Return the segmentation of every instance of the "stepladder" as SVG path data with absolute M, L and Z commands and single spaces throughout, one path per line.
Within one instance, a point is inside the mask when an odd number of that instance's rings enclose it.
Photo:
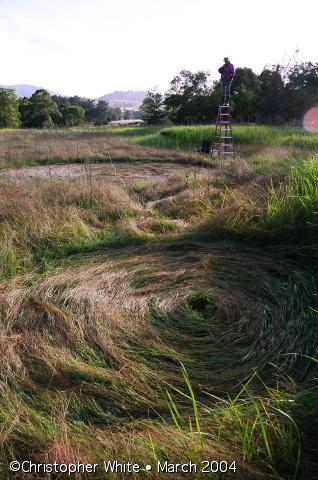
M 218 112 L 216 122 L 214 139 L 210 153 L 212 157 L 217 157 L 221 158 L 230 157 L 234 155 L 234 148 L 232 128 L 231 114 L 229 105 L 220 105 L 218 108 Z

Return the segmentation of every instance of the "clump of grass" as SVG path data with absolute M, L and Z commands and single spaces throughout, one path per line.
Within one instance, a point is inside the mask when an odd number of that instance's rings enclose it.
M 271 187 L 269 191 L 269 195 L 265 218 L 266 225 L 270 228 L 275 228 L 284 226 L 288 228 L 305 227 L 315 228 L 317 224 L 318 210 L 318 157 L 313 157 L 302 161 L 291 167 L 287 182 L 283 184 L 278 188 Z
M 144 204 L 148 204 L 149 207 L 153 207 L 162 200 L 171 198 L 187 190 L 192 191 L 193 195 L 202 196 L 202 189 L 210 190 L 211 185 L 214 180 L 214 173 L 201 168 L 186 168 L 180 169 L 178 173 L 167 177 L 163 177 L 150 181 L 137 181 L 133 183 L 132 190 Z
M 199 457 L 213 442 L 217 445 L 224 444 L 231 444 L 232 460 L 228 462 L 228 467 L 232 464 L 233 479 L 236 471 L 251 463 L 256 467 L 255 474 L 257 469 L 256 465 L 263 465 L 268 474 L 274 478 L 281 478 L 282 474 L 294 479 L 299 478 L 302 446 L 299 428 L 293 416 L 293 405 L 297 396 L 297 392 L 286 394 L 278 388 L 272 389 L 265 386 L 266 395 L 259 395 L 250 388 L 255 374 L 243 385 L 241 391 L 233 398 L 223 399 L 213 396 L 213 406 L 198 401 L 186 369 L 182 365 L 182 372 L 187 390 L 174 389 L 175 394 L 178 395 L 180 406 L 172 393 L 167 392 L 167 404 L 173 421 L 177 429 L 185 431 L 192 436 L 192 443 Z M 188 400 L 192 407 L 187 417 L 184 410 L 184 399 Z M 239 463 L 233 459 L 240 458 Z M 227 469 L 231 477 L 231 469 Z M 305 396 L 310 392 L 305 391 Z
M 172 233 L 178 230 L 179 228 L 177 224 L 171 221 L 166 221 L 168 220 L 158 218 L 153 220 L 148 228 L 149 228 L 149 230 L 155 233 L 161 234 Z
M 3 276 L 8 277 L 33 266 L 45 266 L 55 259 L 66 257 L 73 254 L 110 246 L 122 245 L 126 242 L 144 241 L 146 236 L 117 226 L 123 220 L 134 217 L 139 207 L 136 202 L 123 187 L 115 184 L 107 186 L 89 179 L 84 179 L 70 183 L 66 181 L 43 181 L 39 183 L 30 180 L 24 182 L 12 181 L 7 184 L 0 197 L 0 208 L 4 213 L 0 228 L 2 237 L 0 241 L 1 249 L 1 272 Z
M 175 175 L 169 178 L 161 178 L 157 180 L 151 181 L 140 181 L 134 182 L 133 186 L 133 190 L 138 196 L 143 203 L 155 201 L 168 196 L 173 195 L 181 191 L 185 188 L 184 182 L 181 175 Z
M 277 249 L 281 245 L 285 252 L 294 255 L 299 249 L 313 252 L 317 247 L 318 186 L 318 164 L 317 157 L 312 155 L 288 161 L 287 174 L 277 173 L 264 175 L 253 179 L 253 182 L 245 182 L 245 173 L 243 169 L 242 186 L 238 186 L 239 181 L 236 175 L 236 167 L 232 175 L 224 169 L 223 175 L 216 179 L 221 186 L 222 181 L 225 185 L 215 213 L 206 224 L 202 226 L 197 234 L 203 238 L 207 238 L 208 233 L 218 238 L 234 238 L 248 244 L 253 243 L 260 245 L 268 244 L 269 248 L 273 247 Z M 247 176 L 254 177 L 253 171 L 247 170 Z
M 138 127 L 124 127 L 110 128 L 110 131 L 112 134 L 127 137 L 135 137 L 144 136 L 152 134 L 156 132 L 160 129 L 160 127 L 154 126 L 155 127 L 147 126 L 140 126 Z
M 230 163 L 224 166 L 222 170 L 222 174 L 224 178 L 223 183 L 234 185 L 237 185 L 249 182 L 254 178 L 255 172 L 253 168 L 245 161 L 241 159 L 237 158 Z
M 209 194 L 206 190 L 195 190 L 185 189 L 180 193 L 163 199 L 155 204 L 154 206 L 157 211 L 166 216 L 173 219 L 181 219 L 188 220 L 195 219 L 196 221 L 201 217 L 208 214 L 212 207 L 212 203 Z
M 297 135 L 293 134 L 295 135 L 290 135 L 282 139 L 282 144 L 285 145 L 293 147 L 302 148 L 310 150 L 317 150 L 318 148 L 318 135 L 314 134 L 310 135 L 310 134 Z
M 1 244 L 0 257 L 0 276 L 7 278 L 16 275 L 22 271 L 25 267 L 31 266 L 32 262 L 30 253 L 25 249 L 19 249 L 14 243 L 13 238 L 2 240 Z

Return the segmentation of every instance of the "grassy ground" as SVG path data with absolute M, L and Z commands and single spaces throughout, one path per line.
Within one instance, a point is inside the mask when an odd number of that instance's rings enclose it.
M 57 178 L 52 167 L 51 174 L 40 178 L 3 176 L 0 183 L 0 413 L 1 435 L 0 464 L 1 478 L 25 478 L 8 472 L 11 459 L 68 463 L 76 461 L 131 460 L 143 466 L 165 461 L 222 461 L 226 473 L 168 474 L 144 471 L 126 478 L 315 479 L 317 468 L 317 351 L 318 157 L 306 148 L 298 155 L 277 140 L 282 133 L 274 131 L 273 145 L 257 140 L 259 150 L 248 157 L 220 163 L 206 160 L 207 167 L 178 168 L 147 178 L 137 178 L 133 161 L 125 167 L 125 179 L 115 170 L 114 176 L 86 176 Z M 134 142 L 151 138 L 153 129 L 118 129 L 115 133 L 104 129 L 51 132 L 2 132 L 2 167 L 45 163 L 76 161 L 76 143 L 85 141 L 101 160 L 147 160 L 199 163 L 195 154 L 185 150 L 170 150 L 136 146 Z M 102 468 L 96 473 L 78 478 L 106 478 Z M 95 157 L 83 151 L 79 161 L 92 162 Z M 51 154 L 45 156 L 44 145 L 51 144 Z M 50 478 L 39 474 L 31 478 Z M 107 154 L 101 148 L 107 142 Z M 120 478 L 113 473 L 107 478 Z

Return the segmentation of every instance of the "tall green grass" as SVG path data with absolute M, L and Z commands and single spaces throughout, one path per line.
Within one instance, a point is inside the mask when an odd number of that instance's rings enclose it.
M 185 431 L 193 437 L 193 445 L 196 445 L 198 457 L 202 451 L 209 448 L 212 436 L 216 445 L 224 444 L 231 445 L 232 458 L 241 458 L 243 462 L 256 464 L 260 462 L 271 474 L 272 478 L 277 479 L 286 478 L 295 480 L 299 478 L 302 456 L 302 442 L 299 428 L 297 424 L 297 411 L 293 406 L 300 396 L 293 386 L 288 394 L 279 388 L 270 388 L 263 384 L 264 390 L 262 396 L 253 389 L 253 381 L 257 378 L 255 374 L 243 384 L 241 389 L 237 395 L 225 399 L 212 395 L 206 398 L 204 402 L 197 399 L 190 379 L 186 370 L 182 364 L 182 371 L 186 387 L 186 392 L 174 387 L 174 393 L 167 391 L 167 403 L 173 422 L 178 430 Z M 304 389 L 301 394 L 309 400 L 312 406 L 317 393 L 311 397 L 310 390 Z M 192 408 L 186 411 L 180 399 L 186 399 Z M 179 395 L 179 403 L 175 396 Z M 235 465 L 241 469 L 243 465 Z M 224 451 L 223 458 L 227 455 Z
M 318 149 L 318 134 L 314 135 L 307 132 L 303 129 L 295 127 L 246 126 L 240 125 L 234 125 L 233 128 L 235 143 L 239 144 L 261 146 L 278 145 L 282 144 L 287 146 L 311 149 Z M 144 130 L 139 132 L 145 134 L 144 136 L 135 134 L 133 130 L 131 135 L 136 137 L 135 142 L 141 145 L 162 148 L 186 148 L 200 145 L 204 139 L 214 139 L 215 128 L 213 125 L 209 126 L 205 125 L 203 126 L 176 126 L 162 129 L 159 131 L 151 131 Z M 123 132 L 126 136 L 129 132 Z M 118 130 L 118 134 L 122 133 Z
M 293 228 L 301 226 L 305 226 L 318 229 L 318 157 L 313 157 L 308 159 L 300 161 L 291 167 L 287 182 L 282 184 L 277 188 L 271 187 L 269 193 L 265 221 L 268 227 L 280 227 L 284 226 Z

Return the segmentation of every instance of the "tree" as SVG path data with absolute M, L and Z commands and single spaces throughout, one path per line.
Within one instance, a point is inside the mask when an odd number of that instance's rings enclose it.
M 56 104 L 52 99 L 50 95 L 47 91 L 43 89 L 39 89 L 31 96 L 28 107 L 24 112 L 25 122 L 25 126 L 35 128 L 51 127 L 54 123 L 58 123 L 61 118 L 61 115 Z
M 11 89 L 0 88 L 0 128 L 14 128 L 19 126 L 19 104 L 16 95 L 15 91 Z
M 124 120 L 130 120 L 132 117 L 132 111 L 127 109 L 125 109 L 123 115 Z
M 147 91 L 147 95 L 144 99 L 140 107 L 142 114 L 142 118 L 146 123 L 151 124 L 159 124 L 163 122 L 165 118 L 164 103 L 162 94 L 156 90 Z
M 62 118 L 63 120 L 63 124 L 67 126 L 75 126 L 80 125 L 83 121 L 85 117 L 85 111 L 82 107 L 74 105 L 68 105 L 61 109 Z
M 133 119 L 136 119 L 141 120 L 143 116 L 143 114 L 141 110 L 140 109 L 138 110 L 134 110 L 133 113 Z
M 116 108 L 110 108 L 109 111 L 109 115 L 110 121 L 118 121 L 122 119 L 122 110 L 118 107 L 114 107 Z
M 245 68 L 237 68 L 233 81 L 231 91 L 232 89 L 232 99 L 234 107 L 234 115 L 236 120 L 246 122 L 254 122 L 257 118 L 257 104 L 259 96 L 259 81 L 257 75 L 249 68 L 243 67 Z
M 258 112 L 258 116 L 261 121 L 265 123 L 274 123 L 281 122 L 287 119 L 289 115 L 289 113 L 286 107 L 287 102 L 286 91 L 283 79 L 280 65 L 272 66 L 272 69 L 266 68 L 262 71 L 259 77 L 259 91 Z
M 290 112 L 291 118 L 299 120 L 310 107 L 318 103 L 318 63 L 306 62 L 298 63 L 286 69 L 285 70 L 286 87 L 288 102 L 288 109 Z
M 22 126 L 24 127 L 28 126 L 28 122 L 30 113 L 30 99 L 27 97 L 23 97 L 18 100 L 19 109 L 19 113 Z
M 215 102 L 216 98 L 213 94 L 213 86 L 208 83 L 209 76 L 208 72 L 200 71 L 193 73 L 187 70 L 183 70 L 171 81 L 170 88 L 166 94 L 165 101 L 165 107 L 170 119 L 175 123 L 201 123 L 210 122 L 215 113 L 216 104 Z
M 99 100 L 97 104 L 95 105 L 93 109 L 90 110 L 90 117 L 91 121 L 93 121 L 95 125 L 105 125 L 109 123 L 110 119 L 110 110 L 109 105 L 106 101 L 102 100 Z
M 70 106 L 78 106 L 84 109 L 85 113 L 85 121 L 89 122 L 93 121 L 92 117 L 94 116 L 95 101 L 89 98 L 77 96 L 77 95 L 69 97 L 57 95 L 52 95 L 52 99 L 58 106 L 59 110 L 67 105 Z

